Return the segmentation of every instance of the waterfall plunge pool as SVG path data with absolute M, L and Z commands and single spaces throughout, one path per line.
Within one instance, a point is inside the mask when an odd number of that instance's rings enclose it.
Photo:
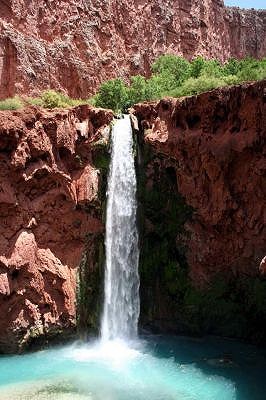
M 0 400 L 6 400 L 252 400 L 265 400 L 266 386 L 265 374 L 266 366 L 266 359 L 263 353 L 255 347 L 246 345 L 233 341 L 210 337 L 203 339 L 167 336 L 148 336 L 134 342 L 128 343 L 118 340 L 106 342 L 97 341 L 86 344 L 75 343 L 67 346 L 44 350 L 28 354 L 16 356 L 0 356 Z

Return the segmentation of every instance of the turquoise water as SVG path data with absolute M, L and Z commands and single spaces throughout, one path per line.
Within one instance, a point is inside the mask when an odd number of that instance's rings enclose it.
M 265 377 L 266 365 L 265 353 L 254 347 L 216 338 L 196 339 L 166 336 L 149 336 L 129 345 L 119 341 L 103 343 L 97 342 L 86 344 L 75 344 L 68 346 L 46 350 L 20 356 L 1 356 L 0 361 L 0 400 L 6 400 L 157 400 L 265 400 L 266 386 L 266 381 Z

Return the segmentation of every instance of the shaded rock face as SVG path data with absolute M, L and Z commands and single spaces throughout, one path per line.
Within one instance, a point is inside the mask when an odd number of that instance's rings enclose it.
M 244 10 L 236 8 L 226 8 L 221 0 L 153 0 L 148 2 L 140 0 L 107 1 L 91 0 L 80 0 L 73 2 L 46 0 L 3 0 L 0 5 L 0 98 L 21 94 L 34 95 L 50 87 L 66 91 L 70 96 L 86 98 L 93 93 L 102 81 L 118 76 L 125 78 L 138 74 L 149 74 L 150 65 L 156 57 L 167 52 L 182 55 L 188 58 L 198 55 L 209 57 L 215 57 L 224 61 L 231 57 L 242 57 L 247 55 L 261 57 L 266 55 L 266 15 L 266 11 Z
M 0 119 L 0 311 L 0 351 L 18 351 L 40 336 L 46 337 L 55 335 L 63 329 L 65 335 L 76 328 L 76 282 L 77 270 L 85 244 L 88 248 L 87 235 L 91 237 L 88 250 L 92 254 L 96 238 L 103 233 L 101 200 L 99 196 L 101 185 L 100 173 L 93 163 L 93 155 L 95 143 L 107 140 L 112 113 L 105 110 L 96 110 L 86 105 L 69 110 L 44 111 L 33 107 L 19 112 L 0 112 Z
M 143 236 L 141 255 L 141 275 L 148 276 L 147 287 L 143 289 L 145 310 L 142 316 L 144 322 L 164 330 L 197 332 L 204 331 L 235 336 L 253 336 L 255 330 L 263 337 L 266 329 L 259 331 L 258 325 L 266 321 L 265 309 L 266 303 L 266 282 L 263 278 L 266 234 L 265 229 L 265 154 L 266 124 L 265 95 L 266 81 L 225 88 L 180 100 L 168 98 L 159 102 L 136 105 L 133 111 L 140 124 L 140 145 L 143 160 L 140 169 L 144 186 L 140 189 L 142 206 Z M 148 297 L 153 298 L 153 305 L 151 310 Z M 165 234 L 168 238 L 164 244 Z M 150 289 L 150 294 L 144 297 Z M 153 217 L 157 212 L 158 218 Z M 150 262 L 156 252 L 154 260 Z

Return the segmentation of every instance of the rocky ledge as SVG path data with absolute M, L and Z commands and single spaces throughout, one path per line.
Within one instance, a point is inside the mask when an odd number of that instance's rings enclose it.
M 0 326 L 0 352 L 19 351 L 40 338 L 45 339 L 63 332 L 61 339 L 68 334 L 73 333 L 76 327 L 76 291 L 77 270 L 88 236 L 94 237 L 103 232 L 101 197 L 101 176 L 94 160 L 97 144 L 106 145 L 109 132 L 109 125 L 113 117 L 112 112 L 81 105 L 75 109 L 46 111 L 33 107 L 14 112 L 0 112 L 0 307 L 1 311 Z M 91 240 L 88 251 L 92 254 L 95 241 Z

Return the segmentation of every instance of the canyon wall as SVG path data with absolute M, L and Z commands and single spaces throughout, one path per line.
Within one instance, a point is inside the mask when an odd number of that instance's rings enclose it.
M 182 99 L 168 99 L 136 105 L 133 110 L 138 146 L 138 186 L 140 241 L 141 317 L 140 325 L 156 331 L 196 334 L 212 333 L 258 341 L 266 340 L 266 300 L 265 260 L 259 265 L 265 254 L 265 128 L 266 124 L 265 99 L 266 81 L 217 89 L 203 94 Z M 112 112 L 87 106 L 81 106 L 74 109 L 46 111 L 34 106 L 13 112 L 7 111 L 0 114 L 0 352 L 15 352 L 57 337 L 61 340 L 77 333 L 77 324 L 82 331 L 97 332 L 102 296 L 104 248 L 104 220 L 106 180 L 110 155 L 108 151 L 109 125 L 113 117 Z
M 79 0 L 75 1 L 55 0 L 0 0 L 0 99 L 18 94 L 37 95 L 40 91 L 50 87 L 67 92 L 70 96 L 86 98 L 96 90 L 101 82 L 117 76 L 127 79 L 130 75 L 149 74 L 151 64 L 156 57 L 167 52 L 185 56 L 190 59 L 197 55 L 217 58 L 224 61 L 231 57 L 240 57 L 247 56 L 262 57 L 266 55 L 266 11 L 245 10 L 225 7 L 221 0 L 154 0 L 150 1 L 136 0 Z
M 139 176 L 140 216 L 142 234 L 140 264 L 142 307 L 142 324 L 159 330 L 189 333 L 210 333 L 265 340 L 266 312 L 266 280 L 261 274 L 265 263 L 259 264 L 265 255 L 266 233 L 265 229 L 266 111 L 266 81 L 219 89 L 181 100 L 168 98 L 158 102 L 135 105 L 133 112 L 140 124 L 138 133 L 140 150 Z
M 0 112 L 0 348 L 0 352 L 18 351 L 35 341 L 44 341 L 49 337 L 57 337 L 60 333 L 60 340 L 76 330 L 77 282 L 78 267 L 81 261 L 80 278 L 92 274 L 99 264 L 98 243 L 103 236 L 102 209 L 103 174 L 99 174 L 102 166 L 97 164 L 108 141 L 109 125 L 113 117 L 112 112 L 81 106 L 74 109 L 47 111 L 32 107 L 18 112 Z M 88 279 L 85 292 L 80 284 L 80 317 L 84 316 L 87 306 L 92 315 L 95 308 L 91 301 L 87 303 L 87 291 L 92 298 L 94 293 Z

